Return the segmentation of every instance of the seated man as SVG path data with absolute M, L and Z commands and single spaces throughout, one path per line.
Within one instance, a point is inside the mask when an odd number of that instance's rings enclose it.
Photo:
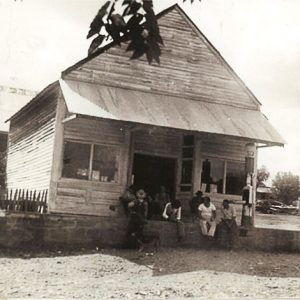
M 229 201 L 225 199 L 222 204 L 221 213 L 221 221 L 218 226 L 219 240 L 221 246 L 228 247 L 230 248 L 233 247 L 237 237 L 237 229 L 236 218 L 236 214 L 235 210 L 233 206 L 229 204 Z
M 162 215 L 164 219 L 165 219 L 171 222 L 175 222 L 177 226 L 177 233 L 178 241 L 181 241 L 185 234 L 184 233 L 184 225 L 181 221 L 181 205 L 180 201 L 176 200 L 173 200 L 165 205 L 164 211 Z
M 203 235 L 212 238 L 214 235 L 216 227 L 216 220 L 215 222 L 216 216 L 216 208 L 211 202 L 209 197 L 204 197 L 204 203 L 200 204 L 198 208 L 199 212 L 200 224 L 201 230 Z
M 198 209 L 199 205 L 203 203 L 203 196 L 202 198 L 203 193 L 201 191 L 197 191 L 195 195 L 191 200 L 189 203 L 192 217 L 193 223 L 199 216 L 199 214 Z

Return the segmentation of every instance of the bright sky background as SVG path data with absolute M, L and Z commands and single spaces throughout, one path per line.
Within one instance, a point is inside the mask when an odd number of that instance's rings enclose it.
M 300 8 L 300 0 L 202 0 L 200 4 L 195 0 L 193 5 L 186 3 L 183 8 L 262 103 L 262 110 L 288 143 L 284 148 L 275 147 L 259 150 L 259 166 L 265 165 L 273 176 L 279 171 L 289 171 L 300 175 L 300 143 L 299 139 L 300 127 L 300 20 L 299 16 Z M 60 72 L 86 56 L 89 43 L 85 38 L 91 21 L 104 1 L 97 0 L 0 0 L 0 85 L 4 85 L 35 90 L 39 90 L 59 78 Z M 157 12 L 177 2 L 173 0 L 153 0 Z

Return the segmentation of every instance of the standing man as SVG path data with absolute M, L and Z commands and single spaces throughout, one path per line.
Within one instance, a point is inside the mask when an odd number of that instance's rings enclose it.
M 147 223 L 146 220 L 148 213 L 148 204 L 146 200 L 146 194 L 144 190 L 141 189 L 136 192 L 136 200 L 129 202 L 128 207 L 131 213 L 129 223 L 127 229 L 126 241 L 127 245 L 131 248 L 138 248 L 140 252 L 143 250 L 144 236 L 144 225 Z
M 199 211 L 200 224 L 201 230 L 203 235 L 208 237 L 212 239 L 214 235 L 216 227 L 216 220 L 215 222 L 216 216 L 216 208 L 211 202 L 209 197 L 204 197 L 204 203 L 199 205 L 198 209 Z

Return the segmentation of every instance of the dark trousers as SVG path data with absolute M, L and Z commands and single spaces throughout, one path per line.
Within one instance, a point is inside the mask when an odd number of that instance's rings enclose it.
M 218 224 L 217 235 L 220 246 L 227 248 L 231 248 L 235 246 L 237 241 L 238 235 L 238 228 L 235 220 L 229 219 L 227 220 L 223 220 Z

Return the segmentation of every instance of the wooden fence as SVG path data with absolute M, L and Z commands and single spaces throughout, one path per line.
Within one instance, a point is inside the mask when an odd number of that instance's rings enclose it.
M 15 211 L 44 213 L 48 212 L 47 211 L 47 204 L 48 190 L 40 191 L 35 191 L 22 189 L 10 190 L 7 189 L 0 191 L 0 209 L 8 211 Z

